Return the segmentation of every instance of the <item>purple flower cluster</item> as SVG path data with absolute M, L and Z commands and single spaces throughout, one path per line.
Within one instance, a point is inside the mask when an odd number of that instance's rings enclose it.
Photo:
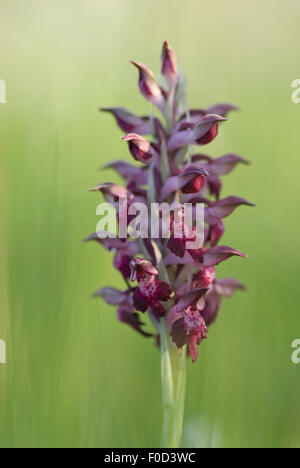
M 120 321 L 129 325 L 145 337 L 157 336 L 145 331 L 140 314 L 147 312 L 154 323 L 159 324 L 162 318 L 170 338 L 178 348 L 188 345 L 189 353 L 194 362 L 198 356 L 198 346 L 207 336 L 208 329 L 216 319 L 223 297 L 230 297 L 239 289 L 245 289 L 241 283 L 232 278 L 216 279 L 216 266 L 233 256 L 247 257 L 243 253 L 233 248 L 220 244 L 224 231 L 224 220 L 240 205 L 254 206 L 246 200 L 235 196 L 221 198 L 222 176 L 228 174 L 239 164 L 249 163 L 235 153 L 215 158 L 194 151 L 192 147 L 207 145 L 217 137 L 220 127 L 227 119 L 227 114 L 237 108 L 228 104 L 218 104 L 205 109 L 187 109 L 184 80 L 178 68 L 176 55 L 166 40 L 163 46 L 161 75 L 158 81 L 152 71 L 142 63 L 131 61 L 139 73 L 139 87 L 142 94 L 151 104 L 151 115 L 139 117 L 120 106 L 102 109 L 112 115 L 120 128 L 126 134 L 122 138 L 127 144 L 130 153 L 139 166 L 120 161 L 113 162 L 106 167 L 116 171 L 125 181 L 125 187 L 110 183 L 101 184 L 90 190 L 101 192 L 105 200 L 115 206 L 119 224 L 122 213 L 117 210 L 121 199 L 126 197 L 127 209 L 135 202 L 144 203 L 150 209 L 151 203 L 177 203 L 182 208 L 172 214 L 170 226 L 170 238 L 148 239 L 116 238 L 106 238 L 96 233 L 85 239 L 95 241 L 107 250 L 114 252 L 114 265 L 120 272 L 126 284 L 126 290 L 122 291 L 108 287 L 100 290 L 94 294 L 101 297 L 110 305 L 117 307 L 117 316 Z M 195 206 L 200 203 L 205 205 L 204 247 L 189 250 L 187 246 L 188 239 L 183 235 L 180 239 L 173 234 L 179 225 L 186 233 L 184 210 L 185 202 Z M 197 229 L 192 224 L 189 231 L 196 237 Z

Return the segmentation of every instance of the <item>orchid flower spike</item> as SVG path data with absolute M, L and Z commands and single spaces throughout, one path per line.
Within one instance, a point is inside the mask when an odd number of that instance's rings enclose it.
M 100 192 L 106 201 L 115 208 L 116 222 L 120 229 L 125 226 L 126 236 L 115 237 L 97 232 L 88 237 L 85 241 L 94 241 L 108 251 L 113 252 L 113 265 L 120 272 L 125 290 L 108 287 L 100 289 L 94 296 L 103 299 L 107 305 L 115 308 L 118 320 L 138 333 L 142 337 L 150 338 L 161 347 L 163 388 L 166 393 L 165 406 L 167 417 L 165 423 L 165 441 L 174 432 L 176 437 L 164 444 L 180 443 L 180 423 L 170 429 L 168 425 L 183 419 L 177 416 L 168 417 L 171 411 L 183 411 L 183 400 L 176 407 L 175 402 L 185 387 L 177 374 L 188 356 L 195 362 L 199 354 L 199 347 L 208 336 L 208 331 L 218 318 L 224 298 L 229 298 L 238 291 L 245 291 L 245 285 L 233 278 L 219 278 L 219 265 L 233 257 L 242 259 L 248 256 L 237 249 L 223 244 L 222 239 L 231 216 L 236 216 L 236 211 L 254 206 L 251 202 L 239 196 L 222 196 L 224 177 L 238 167 L 244 170 L 250 162 L 233 152 L 216 158 L 194 151 L 195 147 L 206 146 L 218 137 L 221 128 L 226 132 L 226 122 L 231 112 L 237 110 L 236 106 L 221 102 L 206 108 L 187 108 L 182 75 L 179 70 L 176 54 L 167 40 L 162 47 L 161 66 L 161 75 L 158 80 L 153 72 L 143 63 L 135 61 L 130 62 L 138 69 L 140 93 L 152 105 L 148 115 L 139 116 L 122 107 L 106 107 L 101 110 L 113 116 L 118 126 L 123 133 L 122 140 L 127 143 L 130 156 L 128 161 L 112 161 L 104 168 L 116 171 L 125 182 L 125 186 L 114 183 L 102 183 L 91 188 L 90 192 Z M 197 213 L 199 203 L 203 208 L 204 220 L 199 224 L 189 218 L 185 207 L 189 204 L 192 213 Z M 147 224 L 142 236 L 136 236 L 134 229 L 143 222 Z M 159 204 L 161 210 L 152 221 L 154 203 Z M 144 325 L 144 314 L 149 315 L 148 326 Z M 162 208 L 169 209 L 169 218 Z M 159 108 L 158 118 L 153 106 Z M 173 369 L 174 359 L 179 360 Z M 210 340 L 215 338 L 210 332 Z M 165 89 L 160 85 L 161 80 Z

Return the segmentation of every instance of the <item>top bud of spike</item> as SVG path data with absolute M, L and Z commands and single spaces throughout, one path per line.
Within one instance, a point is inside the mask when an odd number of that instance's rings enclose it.
M 172 49 L 168 41 L 165 41 L 163 45 L 162 56 L 162 74 L 165 78 L 171 87 L 175 85 L 177 81 L 178 77 L 178 73 L 177 58 L 175 51 Z

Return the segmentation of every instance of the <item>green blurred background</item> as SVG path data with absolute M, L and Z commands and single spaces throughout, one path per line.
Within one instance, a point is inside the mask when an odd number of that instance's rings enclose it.
M 252 161 L 252 167 L 241 167 L 225 179 L 224 195 L 239 195 L 257 203 L 257 209 L 240 208 L 227 222 L 226 243 L 249 253 L 249 260 L 232 259 L 219 269 L 219 275 L 235 276 L 248 285 L 249 292 L 225 301 L 217 324 L 211 329 L 208 340 L 201 346 L 198 364 L 189 364 L 184 446 L 259 447 L 300 447 L 300 367 L 291 363 L 291 342 L 300 336 L 299 311 L 299 198 L 300 106 L 291 103 L 291 82 L 299 76 L 299 32 L 300 4 L 298 0 L 275 1 L 267 0 L 213 2 L 168 0 L 115 0 L 107 3 L 102 0 L 0 0 L 1 42 L 0 77 L 7 82 L 7 104 L 0 104 L 0 143 L 1 161 L 0 184 L 0 337 L 7 342 L 7 365 L 0 365 L 0 447 L 158 447 L 160 438 L 161 410 L 159 354 L 152 344 L 116 321 L 114 309 L 89 298 L 90 293 L 104 285 L 123 286 L 120 278 L 111 265 L 111 256 L 94 245 L 82 245 L 80 240 L 95 230 L 98 195 L 85 193 L 89 186 L 115 178 L 114 173 L 99 173 L 99 166 L 113 159 L 131 159 L 110 116 L 98 114 L 98 106 L 122 105 L 138 113 L 147 113 L 150 108 L 138 92 L 136 71 L 128 62 L 131 58 L 143 61 L 158 72 L 162 41 L 167 38 L 177 51 L 188 80 L 190 105 L 202 107 L 221 101 L 237 103 L 243 112 L 233 114 L 216 141 L 205 149 L 214 156 L 235 152 Z

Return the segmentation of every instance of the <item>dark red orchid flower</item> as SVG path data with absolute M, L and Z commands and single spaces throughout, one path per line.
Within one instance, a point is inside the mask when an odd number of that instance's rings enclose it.
M 133 297 L 134 304 L 137 310 L 144 312 L 151 308 L 159 316 L 164 316 L 166 312 L 164 308 L 161 304 L 161 302 L 166 302 L 172 297 L 173 293 L 171 287 L 168 283 L 158 280 L 159 272 L 150 261 L 142 258 L 137 258 L 131 262 L 131 281 L 138 281 L 138 289 L 135 290 Z
M 149 164 L 152 160 L 156 154 L 156 153 L 152 145 L 143 137 L 135 133 L 131 133 L 121 138 L 128 143 L 129 150 L 135 160 L 139 161 L 145 164 Z

